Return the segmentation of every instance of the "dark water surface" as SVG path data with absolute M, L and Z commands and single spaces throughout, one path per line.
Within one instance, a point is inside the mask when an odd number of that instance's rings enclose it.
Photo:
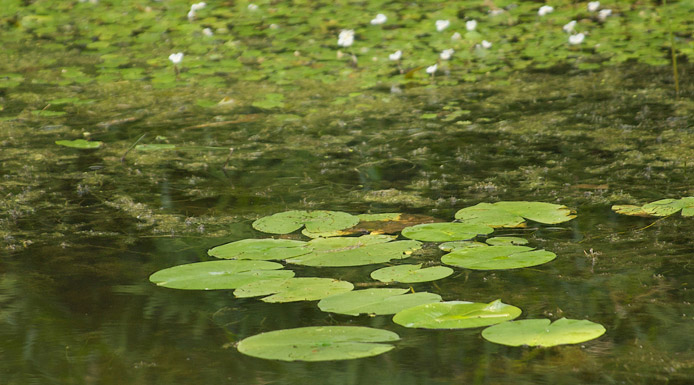
M 1 91 L 5 118 L 0 123 L 0 378 L 2 384 L 553 384 L 689 384 L 694 382 L 694 245 L 691 240 L 694 220 L 676 215 L 663 219 L 620 216 L 609 210 L 613 204 L 642 204 L 659 199 L 694 196 L 690 178 L 694 154 L 691 66 L 684 64 L 680 98 L 674 96 L 670 68 L 629 65 L 585 72 L 568 68 L 484 76 L 474 83 L 446 84 L 446 76 L 393 89 L 387 84 L 361 89 L 347 81 L 328 84 L 298 83 L 287 87 L 284 108 L 254 108 L 254 95 L 268 93 L 263 84 L 239 82 L 228 88 L 161 89 L 137 82 L 117 82 L 107 85 L 50 87 L 37 81 Z M 207 249 L 225 242 L 264 236 L 249 226 L 256 218 L 289 209 L 323 209 L 362 213 L 400 212 L 429 215 L 448 222 L 461 207 L 502 200 L 530 200 L 565 204 L 579 213 L 575 220 L 555 226 L 531 224 L 526 228 L 494 232 L 528 238 L 530 245 L 557 253 L 557 259 L 542 266 L 510 271 L 472 271 L 461 269 L 441 281 L 415 284 L 413 290 L 438 293 L 446 300 L 489 302 L 498 298 L 523 310 L 521 318 L 582 318 L 605 325 L 606 335 L 586 343 L 545 349 L 501 346 L 482 340 L 479 329 L 438 331 L 409 329 L 394 324 L 389 316 L 346 316 L 320 312 L 315 302 L 267 304 L 255 299 L 235 299 L 231 291 L 189 292 L 155 287 L 147 277 L 158 269 L 209 259 Z M 380 356 L 350 361 L 314 363 L 284 363 L 243 356 L 234 347 L 239 340 L 264 331 L 319 325 L 361 325 L 391 330 L 402 336 L 395 349 Z M 298 276 L 327 276 L 365 284 L 378 266 L 332 269 L 294 268 Z M 66 108 L 67 115 L 50 118 L 30 114 L 41 102 L 70 94 L 100 102 Z M 78 150 L 54 145 L 56 140 L 82 137 L 105 142 L 99 150 Z M 195 104 L 196 97 L 218 101 L 229 94 L 238 100 L 231 108 L 206 108 Z M 179 149 L 162 151 L 127 150 L 145 133 L 140 143 L 171 143 Z M 431 247 L 405 262 L 438 261 L 441 253 Z M 2 68 L 30 79 L 40 68 Z

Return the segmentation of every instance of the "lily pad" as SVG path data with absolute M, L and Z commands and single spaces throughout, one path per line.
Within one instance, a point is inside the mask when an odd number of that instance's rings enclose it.
M 487 239 L 486 243 L 493 246 L 510 245 L 524 245 L 528 243 L 528 239 L 517 237 L 507 237 L 501 236 L 503 237 L 495 237 Z
M 344 212 L 319 210 L 313 211 L 296 210 L 294 211 L 288 211 L 261 218 L 253 222 L 252 226 L 257 230 L 268 233 L 283 234 L 287 234 L 295 231 L 305 226 L 307 231 L 315 233 L 328 232 L 346 229 L 355 226 L 359 221 L 358 217 L 352 215 Z
M 680 199 L 664 199 L 648 203 L 642 206 L 628 205 L 616 205 L 612 206 L 612 210 L 619 214 L 634 216 L 653 217 L 665 217 L 676 213 L 681 210 L 682 216 L 694 216 L 694 197 L 685 197 Z
M 350 291 L 353 289 L 353 285 L 349 282 L 326 278 L 321 278 L 308 277 L 304 278 L 271 279 L 253 282 L 242 286 L 234 291 L 234 295 L 239 298 L 262 296 L 269 295 L 261 300 L 271 303 L 319 300 L 329 296 Z
M 137 145 L 136 144 L 135 149 L 139 151 L 155 151 L 168 150 L 172 150 L 177 148 L 177 146 L 173 144 L 159 144 L 155 143 L 153 144 L 143 144 Z
M 458 249 L 485 247 L 490 246 L 485 243 L 473 241 L 454 241 L 450 242 L 444 242 L 439 245 L 439 249 L 448 252 Z
M 473 328 L 492 325 L 517 318 L 522 313 L 521 309 L 502 303 L 499 299 L 488 304 L 459 301 L 440 302 L 422 305 L 400 311 L 393 318 L 394 322 L 405 327 L 412 328 L 441 329 L 454 329 Z
M 294 240 L 276 239 L 246 239 L 221 245 L 208 250 L 208 255 L 224 259 L 255 260 L 281 260 L 307 253 L 311 250 L 301 247 L 306 245 L 306 242 Z
M 356 266 L 388 262 L 389 260 L 406 258 L 415 250 L 421 248 L 421 243 L 413 240 L 392 241 L 395 237 L 383 235 L 366 235 L 359 237 L 320 238 L 309 241 L 306 248 L 311 249 L 309 253 L 287 259 L 287 263 L 310 266 L 328 266 L 333 267 Z
M 442 242 L 471 239 L 481 234 L 489 234 L 493 232 L 492 228 L 486 225 L 457 223 L 430 223 L 426 224 L 421 224 L 409 227 L 402 230 L 402 235 L 408 238 L 421 241 L 436 242 Z
M 444 278 L 449 276 L 454 273 L 453 269 L 443 266 L 435 266 L 422 269 L 422 264 L 418 264 L 414 265 L 410 264 L 406 264 L 379 269 L 371 273 L 371 278 L 382 282 L 396 282 L 409 283 L 428 282 Z
M 100 148 L 104 143 L 100 141 L 89 141 L 82 139 L 78 139 L 74 140 L 59 140 L 54 143 L 61 146 L 73 148 L 82 149 L 95 149 Z
M 565 344 L 573 344 L 585 342 L 599 337 L 607 331 L 602 325 L 590 321 L 561 318 L 552 323 L 549 319 L 529 319 L 504 323 L 490 327 L 482 331 L 482 337 L 491 342 L 511 346 L 523 346 L 521 345 L 548 347 Z
M 340 326 L 318 327 L 314 326 L 291 329 L 280 330 L 263 333 L 243 339 L 238 343 L 238 351 L 246 355 L 266 359 L 286 361 L 325 361 L 354 359 L 378 355 L 393 349 L 394 345 L 382 343 L 396 341 L 400 338 L 396 333 L 384 330 L 357 326 Z
M 525 224 L 524 219 L 528 219 L 536 222 L 547 224 L 554 224 L 566 222 L 576 217 L 566 206 L 542 202 L 514 201 L 507 202 L 499 202 L 491 204 L 487 203 L 481 203 L 477 205 L 461 209 L 455 214 L 455 218 L 465 223 L 485 224 L 492 227 L 523 227 Z
M 533 248 L 525 246 L 491 246 L 480 248 L 458 249 L 448 254 L 444 255 L 441 259 L 446 264 L 469 269 L 478 270 L 493 270 L 512 269 L 540 265 L 548 262 L 556 258 L 556 254 L 543 250 L 534 250 Z
M 189 290 L 204 290 L 233 289 L 258 280 L 289 278 L 294 277 L 294 272 L 287 270 L 278 270 L 284 267 L 279 263 L 260 261 L 208 261 L 181 265 L 168 268 L 155 272 L 149 277 L 150 281 L 160 286 L 171 288 Z
M 349 315 L 370 314 L 382 315 L 387 314 L 394 314 L 405 309 L 423 304 L 441 301 L 441 297 L 436 294 L 425 292 L 411 293 L 407 294 L 410 290 L 408 289 L 374 288 L 347 292 L 331 296 L 323 299 L 318 303 L 318 307 L 323 311 Z

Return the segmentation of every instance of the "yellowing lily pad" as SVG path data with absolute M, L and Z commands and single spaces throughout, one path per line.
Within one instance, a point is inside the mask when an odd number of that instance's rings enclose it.
M 392 241 L 395 237 L 383 235 L 366 235 L 359 237 L 320 238 L 309 241 L 306 247 L 311 252 L 299 256 L 287 259 L 287 263 L 310 266 L 328 266 L 333 267 L 356 266 L 387 262 L 391 260 L 407 258 L 415 250 L 421 248 L 420 242 L 410 240 Z
M 305 226 L 306 230 L 312 233 L 317 233 L 337 231 L 352 227 L 359 222 L 358 217 L 352 215 L 344 212 L 319 210 L 311 211 L 296 210 L 294 211 L 288 211 L 261 218 L 253 222 L 252 226 L 257 230 L 268 233 L 283 234 L 287 234 L 295 231 Z
M 459 301 L 441 302 L 422 305 L 400 311 L 393 318 L 394 322 L 405 327 L 412 328 L 441 329 L 455 329 L 472 328 L 492 325 L 517 318 L 521 313 L 521 309 L 502 303 L 499 299 L 488 304 Z
M 283 302 L 306 301 L 318 300 L 333 295 L 351 291 L 354 286 L 349 282 L 326 278 L 318 278 L 308 277 L 304 278 L 271 279 L 253 282 L 242 286 L 234 291 L 234 295 L 239 298 L 262 296 L 267 296 L 261 301 L 272 303 Z
M 155 272 L 149 277 L 150 281 L 160 286 L 171 288 L 189 290 L 202 290 L 233 289 L 255 281 L 276 278 L 286 279 L 294 276 L 294 272 L 287 270 L 278 270 L 284 267 L 278 263 L 262 261 L 208 261 L 181 265 L 168 268 Z
M 421 241 L 436 242 L 443 242 L 461 240 L 469 240 L 481 234 L 489 234 L 493 232 L 492 228 L 486 225 L 457 223 L 430 223 L 426 224 L 421 224 L 405 228 L 401 231 L 404 237 Z
M 502 323 L 488 328 L 482 331 L 482 337 L 491 342 L 511 346 L 523 346 L 521 345 L 548 347 L 565 344 L 573 344 L 585 342 L 599 337 L 607 331 L 602 325 L 589 321 L 562 318 L 552 323 L 549 319 L 529 319 Z
M 550 261 L 556 258 L 556 254 L 543 250 L 535 250 L 532 248 L 524 246 L 490 246 L 488 247 L 461 249 L 457 249 L 448 254 L 444 255 L 441 259 L 446 264 L 469 269 L 478 270 L 493 270 L 512 269 L 539 265 Z
M 383 268 L 372 272 L 370 276 L 374 279 L 383 282 L 393 282 L 412 283 L 433 281 L 447 277 L 453 274 L 453 269 L 443 266 L 435 266 L 422 269 L 422 264 L 411 265 L 410 263 L 405 265 L 401 265 Z
M 208 255 L 223 259 L 266 260 L 281 260 L 307 253 L 311 250 L 303 248 L 307 242 L 293 240 L 277 239 L 246 239 L 221 245 L 208 250 Z
M 407 294 L 410 290 L 408 289 L 374 288 L 347 292 L 331 296 L 323 299 L 318 303 L 318 307 L 323 311 L 349 315 L 370 314 L 382 315 L 387 314 L 394 314 L 404 309 L 428 303 L 437 302 L 441 301 L 441 297 L 436 294 L 425 292 L 411 293 Z
M 238 345 L 238 351 L 246 355 L 265 359 L 287 361 L 325 361 L 354 359 L 378 355 L 387 352 L 395 347 L 382 342 L 391 342 L 399 340 L 399 336 L 395 333 L 389 331 L 371 328 L 355 326 L 328 326 L 318 327 L 314 326 L 291 329 L 280 330 L 263 333 L 243 339 Z

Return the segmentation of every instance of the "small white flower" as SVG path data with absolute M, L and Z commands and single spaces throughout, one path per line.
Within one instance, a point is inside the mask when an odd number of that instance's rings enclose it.
M 204 35 L 209 37 L 213 36 L 213 31 L 209 28 L 204 28 L 202 32 Z
M 342 30 L 339 35 L 338 40 L 338 46 L 345 47 L 349 47 L 353 44 L 354 40 L 354 30 Z
M 450 26 L 450 21 L 448 20 L 436 20 L 435 25 L 438 32 L 441 32 Z
M 370 21 L 370 24 L 375 25 L 379 25 L 384 24 L 387 20 L 387 16 L 379 13 L 380 14 L 377 14 L 375 18 Z
M 446 49 L 441 52 L 440 57 L 443 60 L 450 60 L 454 52 L 454 50 L 452 49 Z
M 401 59 L 402 55 L 402 51 L 400 50 L 399 50 L 394 53 L 389 55 L 389 60 L 393 61 L 397 61 Z
M 588 3 L 587 8 L 589 12 L 593 12 L 597 11 L 600 6 L 600 2 L 598 1 L 592 1 Z
M 177 53 L 174 53 L 172 54 L 168 57 L 171 62 L 175 65 L 178 64 L 182 61 L 184 54 L 181 52 Z
M 253 3 L 252 3 L 248 5 L 247 8 L 250 11 L 254 11 L 258 10 L 259 6 Z
M 206 3 L 204 2 L 198 2 L 200 3 L 196 3 L 192 4 L 190 10 L 193 12 L 195 12 L 199 10 L 204 8 L 206 5 Z
M 609 16 L 612 14 L 612 10 L 610 9 L 603 9 L 598 12 L 598 19 L 602 21 L 603 21 Z
M 492 47 L 492 43 L 486 40 L 483 40 L 481 43 L 481 47 L 485 49 L 488 49 Z
M 573 20 L 563 26 L 562 28 L 565 32 L 570 33 L 574 31 L 575 26 L 577 22 L 576 20 Z
M 437 71 L 438 65 L 439 64 L 435 64 L 426 68 L 426 73 L 430 74 L 434 74 Z
M 451 40 L 455 40 L 454 41 L 462 39 L 462 37 L 460 33 L 459 32 L 455 32 L 451 37 Z
M 554 11 L 554 8 L 551 6 L 545 5 L 541 7 L 540 7 L 538 11 L 538 15 L 540 16 L 544 16 Z
M 473 31 L 476 29 L 477 25 L 477 21 L 475 20 L 470 20 L 466 22 L 466 29 L 469 31 Z
M 577 45 L 582 43 L 583 42 L 585 37 L 584 33 L 579 33 L 577 34 L 576 34 L 569 36 L 568 40 L 569 44 L 573 45 Z
M 187 18 L 192 21 L 195 17 L 195 12 L 191 10 L 187 14 Z

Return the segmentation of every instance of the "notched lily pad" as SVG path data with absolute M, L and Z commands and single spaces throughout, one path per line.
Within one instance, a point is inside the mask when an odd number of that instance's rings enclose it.
M 585 342 L 599 337 L 607 331 L 602 325 L 589 321 L 562 318 L 552 323 L 549 319 L 529 319 L 504 323 L 490 327 L 482 331 L 482 337 L 491 342 L 511 346 L 533 346 L 548 347 L 565 344 L 573 344 Z
M 349 282 L 326 278 L 321 278 L 308 277 L 304 278 L 271 279 L 253 282 L 240 287 L 234 291 L 234 295 L 239 298 L 243 298 L 261 296 L 267 296 L 261 301 L 272 303 L 319 300 L 329 296 L 350 291 L 353 289 L 353 285 Z
M 323 311 L 349 315 L 370 314 L 382 315 L 387 314 L 394 314 L 404 309 L 428 303 L 437 302 L 441 301 L 441 297 L 436 294 L 426 292 L 410 293 L 408 295 L 409 289 L 374 288 L 347 292 L 331 296 L 323 299 L 318 303 L 318 307 Z
M 75 140 L 61 140 L 55 141 L 55 144 L 62 146 L 73 148 L 82 149 L 95 149 L 100 148 L 104 143 L 100 141 L 89 141 L 82 139 L 77 139 Z
M 576 217 L 572 211 L 565 206 L 543 202 L 515 201 L 508 201 L 510 202 L 482 203 L 469 207 L 461 209 L 455 214 L 455 218 L 464 223 L 470 223 L 485 224 L 494 228 L 507 227 L 525 227 L 525 219 L 546 224 L 554 224 L 566 222 Z
M 521 309 L 502 303 L 499 299 L 488 304 L 459 301 L 441 302 L 422 305 L 407 309 L 397 313 L 393 318 L 394 322 L 405 327 L 414 328 L 439 329 L 455 329 L 472 328 L 492 325 L 517 318 L 521 313 Z
M 372 272 L 370 276 L 372 279 L 384 282 L 395 282 L 410 283 L 427 282 L 445 278 L 453 274 L 454 270 L 444 266 L 435 266 L 422 269 L 422 264 L 407 264 L 383 268 Z
M 422 224 L 409 227 L 402 230 L 402 235 L 408 238 L 421 241 L 436 242 L 443 242 L 461 240 L 468 240 L 480 235 L 484 235 L 492 233 L 493 229 L 489 226 L 477 224 L 455 223 L 431 223 L 427 224 Z
M 263 333 L 243 339 L 238 345 L 238 351 L 246 355 L 265 359 L 287 361 L 325 361 L 354 359 L 378 355 L 393 349 L 394 345 L 383 343 L 399 340 L 399 336 L 395 333 L 385 330 L 354 326 L 339 326 L 319 327 L 315 326 L 281 330 Z
M 304 247 L 306 242 L 294 240 L 276 239 L 246 239 L 221 245 L 208 250 L 208 255 L 224 259 L 255 260 L 281 260 L 308 253 L 310 250 Z
M 694 216 L 694 197 L 686 197 L 679 199 L 664 199 L 648 203 L 642 206 L 628 205 L 613 205 L 612 210 L 619 214 L 632 216 L 653 217 L 665 217 L 676 213 L 681 210 L 681 215 L 686 217 L 690 216 Z
M 160 286 L 171 288 L 189 290 L 204 290 L 233 289 L 255 281 L 278 278 L 286 279 L 294 276 L 294 272 L 287 270 L 278 270 L 284 267 L 278 263 L 262 261 L 208 261 L 181 265 L 168 268 L 155 272 L 149 277 L 150 281 Z
M 317 233 L 337 231 L 352 227 L 359 222 L 358 217 L 344 212 L 319 210 L 313 211 L 295 210 L 278 213 L 256 220 L 252 225 L 255 229 L 266 233 L 283 234 L 287 234 L 295 231 L 305 226 L 306 230 L 313 233 Z
M 493 270 L 512 269 L 540 265 L 548 262 L 556 258 L 556 254 L 543 250 L 534 250 L 533 248 L 525 246 L 491 246 L 487 247 L 462 249 L 457 249 L 448 254 L 444 255 L 441 259 L 445 264 L 475 270 Z

